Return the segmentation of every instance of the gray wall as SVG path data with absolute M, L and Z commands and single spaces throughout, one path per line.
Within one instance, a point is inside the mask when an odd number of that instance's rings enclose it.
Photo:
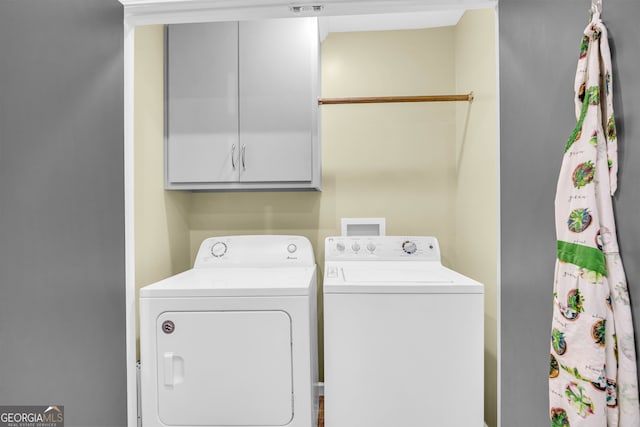
M 526 427 L 549 425 L 547 394 L 553 275 L 555 257 L 554 194 L 565 143 L 575 124 L 572 88 L 582 32 L 588 21 L 589 0 L 500 0 L 501 160 L 501 300 L 502 368 L 501 413 L 503 426 Z M 614 64 L 614 91 L 620 149 L 619 190 L 615 198 L 615 205 L 621 251 L 627 272 L 636 331 L 640 331 L 640 224 L 637 220 L 640 208 L 640 83 L 637 72 L 640 67 L 640 27 L 632 17 L 640 17 L 640 3 L 636 0 L 604 0 L 603 19 L 609 30 Z
M 66 426 L 123 426 L 126 422 L 124 270 L 123 133 L 123 57 L 122 8 L 117 0 L 0 0 L 0 405 L 65 405 Z
M 121 426 L 125 424 L 124 275 L 122 123 L 122 10 L 117 0 L 0 1 L 0 404 L 64 404 L 68 426 Z M 574 124 L 571 90 L 581 31 L 586 24 L 588 0 L 500 0 L 502 288 L 502 425 L 514 427 L 548 426 L 547 387 L 552 281 L 555 252 L 553 221 L 553 197 L 564 144 Z M 614 80 L 621 149 L 620 188 L 615 200 L 621 246 L 631 291 L 636 327 L 640 331 L 640 228 L 635 220 L 640 209 L 640 167 L 640 90 L 637 70 L 640 65 L 640 28 L 632 17 L 640 15 L 640 4 L 635 0 L 605 0 L 604 20 L 609 27 L 616 71 Z

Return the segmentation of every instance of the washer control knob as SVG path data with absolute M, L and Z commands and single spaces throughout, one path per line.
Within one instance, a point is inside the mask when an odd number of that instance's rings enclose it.
M 340 252 L 343 252 L 345 249 L 345 244 L 342 242 L 337 242 L 336 245 L 336 250 Z
M 376 247 L 376 246 L 373 242 L 369 242 L 366 247 L 369 252 L 373 253 L 375 251 Z
M 219 258 L 225 255 L 227 251 L 227 246 L 225 243 L 221 242 L 215 242 L 211 248 L 211 253 L 214 257 Z
M 354 252 L 358 252 L 361 248 L 359 243 L 358 242 L 354 242 L 351 247 L 351 248 Z
M 416 252 L 417 248 L 417 246 L 415 242 L 411 241 L 405 241 L 404 243 L 403 241 L 402 247 L 403 251 L 408 254 L 412 254 Z
M 297 245 L 296 245 L 292 243 L 287 246 L 287 250 L 289 253 L 293 253 L 297 251 Z

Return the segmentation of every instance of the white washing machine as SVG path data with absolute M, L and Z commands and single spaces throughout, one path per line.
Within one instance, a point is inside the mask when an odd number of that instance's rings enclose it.
M 483 285 L 441 265 L 438 241 L 432 237 L 329 237 L 325 242 L 324 303 L 325 427 L 484 427 L 483 417 L 484 337 Z
M 312 246 L 306 238 L 297 236 L 231 236 L 206 239 L 201 245 L 193 269 L 140 289 L 141 408 L 143 427 L 178 426 L 260 426 L 316 427 L 317 423 L 317 361 L 316 268 Z

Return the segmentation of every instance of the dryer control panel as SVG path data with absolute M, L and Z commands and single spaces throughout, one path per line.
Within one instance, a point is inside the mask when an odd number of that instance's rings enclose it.
M 204 240 L 200 247 L 193 268 L 230 267 L 260 267 L 315 266 L 315 261 L 313 249 L 308 239 L 302 236 L 274 235 L 254 235 L 250 236 L 230 236 L 214 237 Z
M 348 261 L 391 260 L 440 261 L 441 259 L 438 241 L 435 237 L 425 236 L 341 236 L 325 238 L 325 261 Z

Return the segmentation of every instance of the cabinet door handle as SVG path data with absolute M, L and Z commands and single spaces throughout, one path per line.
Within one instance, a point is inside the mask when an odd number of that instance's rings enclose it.
M 246 145 L 243 145 L 242 148 L 241 156 L 242 168 L 244 170 L 246 170 L 245 160 L 246 152 Z
M 236 169 L 235 158 L 235 154 L 236 146 L 234 143 L 232 146 L 231 161 L 232 159 L 232 169 L 234 170 Z

